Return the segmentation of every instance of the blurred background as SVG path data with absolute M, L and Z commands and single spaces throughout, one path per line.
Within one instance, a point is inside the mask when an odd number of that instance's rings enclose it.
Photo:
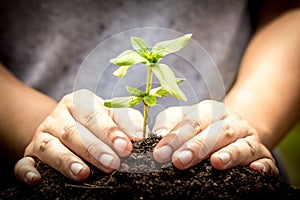
M 290 184 L 298 188 L 300 188 L 300 147 L 299 149 L 300 143 L 300 123 L 299 121 L 290 132 L 281 142 L 279 145 L 279 149 L 283 157 L 286 167 L 287 174 Z

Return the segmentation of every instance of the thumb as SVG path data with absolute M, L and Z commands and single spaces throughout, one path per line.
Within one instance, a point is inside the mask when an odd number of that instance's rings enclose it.
M 23 158 L 19 160 L 16 164 L 14 168 L 14 172 L 17 180 L 28 185 L 33 185 L 38 184 L 41 180 L 41 176 L 37 169 L 35 167 L 36 162 L 34 158 L 30 157 L 23 157 Z

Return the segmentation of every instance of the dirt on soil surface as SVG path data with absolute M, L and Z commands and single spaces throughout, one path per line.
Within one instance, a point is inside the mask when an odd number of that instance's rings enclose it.
M 162 165 L 154 161 L 152 154 L 152 149 L 161 138 L 156 136 L 152 136 L 142 141 L 133 141 L 133 152 L 127 157 L 122 159 L 121 168 L 110 174 L 106 174 L 91 165 L 91 176 L 84 182 L 75 182 L 65 177 L 47 165 L 40 162 L 36 165 L 43 177 L 42 181 L 39 185 L 32 187 L 25 186 L 16 182 L 2 189 L 0 199 L 85 199 L 174 199 L 265 199 L 299 199 L 300 195 L 300 189 L 295 188 L 286 183 L 280 181 L 278 177 L 270 176 L 262 172 L 256 172 L 249 169 L 249 167 L 236 167 L 229 170 L 221 171 L 214 169 L 211 165 L 208 159 L 187 170 L 178 170 L 170 163 Z

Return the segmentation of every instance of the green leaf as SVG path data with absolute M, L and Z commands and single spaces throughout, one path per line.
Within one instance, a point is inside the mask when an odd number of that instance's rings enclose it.
M 167 96 L 167 95 L 170 93 L 166 90 L 161 86 L 156 88 L 151 89 L 150 93 L 149 94 L 154 96 L 162 98 Z
M 192 35 L 193 34 L 187 34 L 183 36 L 172 40 L 163 41 L 156 44 L 154 46 L 152 49 L 152 53 L 160 55 L 162 57 L 180 50 L 181 49 L 185 46 L 186 46 L 190 39 Z
M 151 89 L 150 93 L 148 94 L 153 95 L 154 95 L 154 96 L 162 98 L 167 96 L 170 93 L 161 86 L 159 86 L 159 87 Z M 182 83 L 185 79 L 183 78 L 176 78 L 176 80 L 177 84 L 178 84 Z
M 129 67 L 132 67 L 130 66 L 122 66 L 120 67 L 115 71 L 113 73 L 114 76 L 119 77 L 123 77 L 127 72 Z
M 147 45 L 141 38 L 135 37 L 131 37 L 131 43 L 133 47 L 139 54 L 139 55 L 143 56 L 149 52 L 149 49 Z
M 144 57 L 150 62 L 148 63 L 154 64 L 158 62 L 158 61 L 162 59 L 162 58 L 159 54 L 150 52 L 146 53 L 145 53 L 143 57 Z
M 155 75 L 158 79 L 162 87 L 166 90 L 173 96 L 181 100 L 186 101 L 187 101 L 185 94 L 182 92 L 177 83 L 176 77 L 175 76 L 173 72 L 167 65 L 163 64 L 158 64 L 153 66 L 152 67 L 153 71 Z
M 132 94 L 134 94 L 138 96 L 143 96 L 146 94 L 140 90 L 138 90 L 138 89 L 127 86 L 126 87 L 127 91 Z
M 131 98 L 129 102 L 130 106 L 135 106 L 140 103 L 143 99 L 143 97 L 133 96 L 131 96 Z
M 121 66 L 129 66 L 140 63 L 148 63 L 148 60 L 141 56 L 136 52 L 132 50 L 127 50 L 123 52 L 120 55 L 115 58 L 111 59 L 110 62 L 116 65 Z
M 176 78 L 176 82 L 178 85 L 185 81 L 185 79 L 183 78 Z
M 107 100 L 104 101 L 104 105 L 107 107 L 114 108 L 118 108 L 131 107 L 136 105 L 142 101 L 144 99 L 141 97 L 134 96 L 131 96 L 127 97 L 120 97 Z
M 155 106 L 156 104 L 156 97 L 152 95 L 148 95 L 143 98 L 143 99 L 146 105 L 147 104 L 149 106 Z

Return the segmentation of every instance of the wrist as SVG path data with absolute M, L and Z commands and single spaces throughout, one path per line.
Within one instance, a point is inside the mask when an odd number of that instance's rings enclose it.
M 275 141 L 271 138 L 272 130 L 268 118 L 269 116 L 264 113 L 264 109 L 265 103 L 261 102 L 258 96 L 252 92 L 246 89 L 233 89 L 226 97 L 224 100 L 225 105 L 233 112 L 242 118 L 248 121 L 251 127 L 255 129 L 258 133 L 260 137 L 261 141 L 268 149 L 272 149 L 275 145 Z

